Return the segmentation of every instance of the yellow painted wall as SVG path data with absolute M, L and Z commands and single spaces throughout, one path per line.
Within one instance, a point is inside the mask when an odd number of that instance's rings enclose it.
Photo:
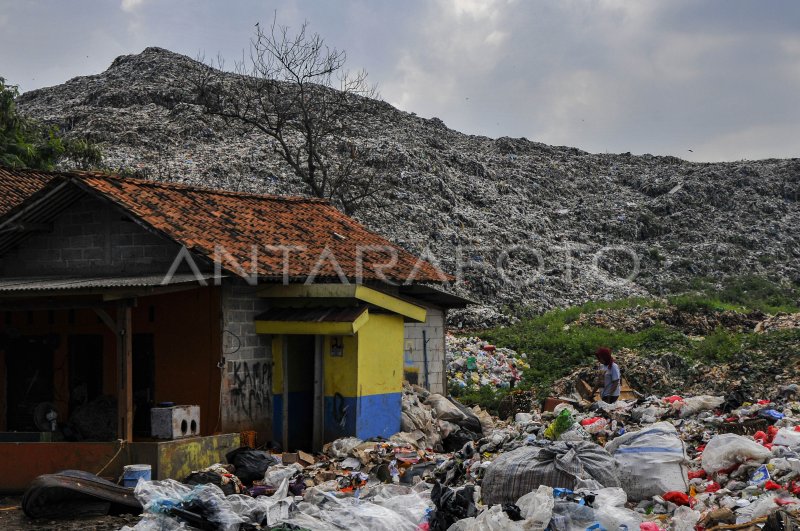
M 344 348 L 342 357 L 332 357 L 330 353 L 333 336 L 325 336 L 324 341 L 324 374 L 325 378 L 324 387 L 325 396 L 332 396 L 337 392 L 346 397 L 357 397 L 358 355 L 358 344 L 356 336 L 340 336 Z M 365 326 L 370 326 L 368 321 Z
M 346 397 L 402 392 L 403 373 L 403 350 L 404 322 L 402 316 L 394 314 L 371 314 L 369 320 L 361 328 L 355 336 L 339 336 L 343 344 L 343 357 L 332 357 L 330 353 L 333 336 L 324 336 L 324 396 L 333 396 L 336 392 Z M 274 336 L 272 349 L 274 366 L 272 394 L 281 394 L 283 390 L 282 373 L 282 346 L 280 336 Z M 313 382 L 313 369 L 311 367 L 301 373 L 309 382 Z
M 359 355 L 358 360 L 358 396 L 391 393 L 398 393 L 402 391 L 404 322 L 402 316 L 394 314 L 371 314 L 369 320 L 357 333 Z

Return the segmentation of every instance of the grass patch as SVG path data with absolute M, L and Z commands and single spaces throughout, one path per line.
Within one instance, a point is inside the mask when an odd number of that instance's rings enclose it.
M 540 315 L 522 317 L 515 325 L 482 331 L 476 335 L 499 346 L 527 353 L 530 369 L 524 370 L 518 388 L 534 390 L 539 398 L 549 396 L 554 381 L 569 374 L 578 367 L 595 363 L 594 352 L 599 346 L 607 346 L 615 350 L 622 348 L 635 349 L 642 353 L 672 352 L 711 365 L 735 360 L 760 351 L 770 355 L 796 355 L 800 350 L 800 330 L 789 330 L 765 334 L 739 333 L 719 327 L 700 341 L 693 341 L 676 328 L 660 323 L 637 332 L 629 332 L 593 326 L 573 326 L 578 317 L 602 309 L 621 309 L 639 306 L 654 308 L 664 307 L 663 301 L 640 298 L 620 300 L 592 302 L 570 308 L 553 310 Z M 668 303 L 683 312 L 706 315 L 727 310 L 746 312 L 757 310 L 767 313 L 799 312 L 800 291 L 796 285 L 782 284 L 756 276 L 727 279 L 720 284 L 705 278 L 696 278 L 686 286 L 691 292 L 668 297 Z M 451 388 L 451 393 L 468 405 L 476 404 L 495 413 L 500 402 L 510 391 L 487 386 L 476 390 Z
M 796 284 L 781 283 L 762 277 L 750 276 L 728 278 L 717 284 L 712 280 L 701 276 L 682 286 L 671 286 L 673 291 L 686 291 L 686 293 L 669 297 L 670 303 L 685 311 L 703 311 L 724 310 L 747 311 L 757 310 L 769 314 L 783 312 L 792 313 L 800 311 L 800 290 Z

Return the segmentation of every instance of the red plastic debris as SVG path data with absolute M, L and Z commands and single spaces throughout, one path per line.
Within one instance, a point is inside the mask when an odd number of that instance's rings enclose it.
M 641 523 L 640 524 L 640 531 L 663 531 L 659 527 L 658 525 L 653 522 L 643 522 Z
M 782 485 L 779 484 L 771 480 L 769 480 L 764 484 L 763 488 L 766 490 L 779 490 L 783 488 Z
M 601 417 L 590 417 L 592 418 L 587 418 L 579 422 L 583 426 L 587 426 L 593 424 L 598 421 L 604 419 Z
M 759 405 L 766 405 L 771 403 L 771 401 L 766 399 L 761 399 L 763 400 L 758 400 L 757 403 Z
M 757 442 L 761 444 L 763 444 L 768 441 L 767 440 L 768 436 L 767 435 L 764 431 L 757 431 L 757 432 L 753 434 L 753 439 Z
M 705 478 L 707 477 L 707 474 L 705 470 L 701 469 L 700 470 L 694 471 L 689 471 L 688 475 L 688 479 Z
M 677 402 L 685 400 L 681 397 L 677 395 L 673 395 L 668 397 L 663 398 L 663 401 L 671 404 Z
M 772 443 L 779 430 L 779 428 L 773 425 L 772 425 L 767 428 L 767 442 Z
M 666 493 L 662 497 L 664 500 L 675 504 L 681 506 L 689 506 L 689 497 L 686 493 L 678 491 L 671 491 Z
M 709 481 L 706 485 L 705 491 L 703 492 L 708 493 L 713 493 L 719 491 L 721 487 L 719 484 L 713 481 Z

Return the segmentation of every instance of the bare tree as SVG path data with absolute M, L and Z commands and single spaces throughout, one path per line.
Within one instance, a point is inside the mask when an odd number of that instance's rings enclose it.
M 377 197 L 383 190 L 382 180 L 377 172 L 363 163 L 367 156 L 366 150 L 353 142 L 352 126 L 367 114 L 375 103 L 376 89 L 367 83 L 367 74 L 364 70 L 354 73 L 345 72 L 346 52 L 327 47 L 319 33 L 308 33 L 308 22 L 304 23 L 297 34 L 291 35 L 288 29 L 274 21 L 267 31 L 256 25 L 256 34 L 251 41 L 249 57 L 235 64 L 234 73 L 225 73 L 223 61 L 219 58 L 216 65 L 201 64 L 193 81 L 198 102 L 208 114 L 222 117 L 229 124 L 237 125 L 245 132 L 256 130 L 270 137 L 272 149 L 286 162 L 307 187 L 311 195 L 332 200 L 350 215 L 366 201 Z

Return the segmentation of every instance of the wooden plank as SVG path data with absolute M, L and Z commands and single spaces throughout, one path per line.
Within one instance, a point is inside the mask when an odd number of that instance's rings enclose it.
M 289 396 L 289 390 L 288 386 L 289 380 L 289 374 L 288 365 L 289 361 L 288 344 L 288 338 L 285 334 L 281 336 L 282 354 L 282 394 L 283 398 L 282 409 L 282 443 L 284 452 L 288 450 L 288 434 L 289 420 L 288 416 Z
M 324 358 L 323 353 L 325 336 L 321 335 L 315 335 L 314 381 L 313 427 L 313 434 L 312 447 L 313 451 L 318 452 L 322 450 L 323 442 L 324 417 L 323 413 L 324 409 L 324 377 L 323 366 Z
M 118 369 L 118 435 L 119 439 L 130 442 L 133 436 L 133 409 L 132 386 L 132 313 L 130 304 L 122 303 L 117 306 L 117 347 Z

